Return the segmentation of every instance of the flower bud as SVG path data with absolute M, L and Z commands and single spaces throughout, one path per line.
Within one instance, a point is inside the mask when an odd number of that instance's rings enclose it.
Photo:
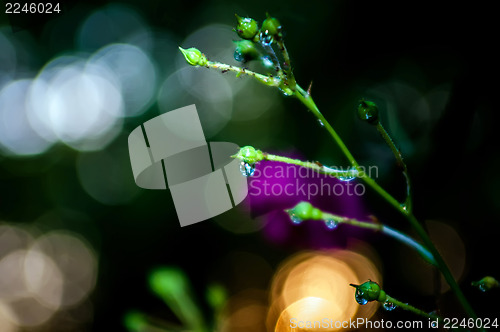
M 137 332 L 146 330 L 148 325 L 146 317 L 141 313 L 136 311 L 131 311 L 126 314 L 124 318 L 124 324 L 126 328 L 130 331 L 132 331 Z
M 318 209 L 313 207 L 311 203 L 303 201 L 299 203 L 289 212 L 291 212 L 298 218 L 302 220 L 317 220 L 322 219 L 322 211 Z
M 273 37 L 276 39 L 280 39 L 282 36 L 282 28 L 281 24 L 278 19 L 272 17 L 268 15 L 267 16 L 267 17 L 262 24 L 261 31 L 264 35 Z
M 235 14 L 236 17 L 238 22 L 237 27 L 234 29 L 241 38 L 250 40 L 254 38 L 258 32 L 259 28 L 257 23 L 254 19 L 250 18 L 242 18 Z
M 207 64 L 207 60 L 206 56 L 197 49 L 195 48 L 184 49 L 180 47 L 179 48 L 180 50 L 184 56 L 186 61 L 191 65 L 194 66 L 204 66 Z
M 244 62 L 256 59 L 259 57 L 259 52 L 256 47 L 254 43 L 248 40 L 242 40 L 240 41 L 235 41 L 236 47 L 234 54 L 234 57 L 236 61 Z
M 263 155 L 262 151 L 258 150 L 251 146 L 246 146 L 241 148 L 239 152 L 235 155 L 231 156 L 238 159 L 246 163 L 253 164 L 264 159 L 264 155 Z
M 160 268 L 155 270 L 150 274 L 149 279 L 149 284 L 151 289 L 157 294 L 162 297 L 167 298 L 174 297 L 177 295 L 185 292 L 187 288 L 187 278 L 181 270 L 176 268 L 168 267 Z
M 478 287 L 482 292 L 485 292 L 500 286 L 498 281 L 494 278 L 490 276 L 487 276 L 476 282 L 472 282 L 472 286 Z
M 227 293 L 225 288 L 217 284 L 213 284 L 208 287 L 206 293 L 206 298 L 209 305 L 213 308 L 217 310 L 221 309 L 223 307 L 227 300 Z
M 361 100 L 358 106 L 358 115 L 361 120 L 366 121 L 370 124 L 376 125 L 379 122 L 378 109 L 377 105 L 373 102 L 364 100 Z
M 376 282 L 370 280 L 360 285 L 349 284 L 356 288 L 355 298 L 358 303 L 362 305 L 366 304 L 372 301 L 377 301 L 382 302 L 386 300 L 386 294 Z

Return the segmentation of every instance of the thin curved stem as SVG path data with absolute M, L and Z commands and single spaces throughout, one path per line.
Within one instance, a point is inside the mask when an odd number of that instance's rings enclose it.
M 404 205 L 410 213 L 412 209 L 411 184 L 406 163 L 404 161 L 401 152 L 392 139 L 389 134 L 383 126 L 380 121 L 375 125 L 378 131 L 384 140 L 391 150 L 397 161 L 397 165 L 401 168 L 406 181 L 407 188 L 406 193 L 406 197 Z
M 364 221 L 360 221 L 356 219 L 352 218 L 347 218 L 336 215 L 329 213 L 323 212 L 323 219 L 331 219 L 335 221 L 339 224 L 345 224 L 360 228 L 369 229 L 380 232 L 414 249 L 428 262 L 433 265 L 438 266 L 432 254 L 423 246 L 415 240 L 408 235 L 390 227 L 386 226 L 381 223 L 375 223 Z
M 283 57 L 284 61 L 283 67 L 287 76 L 287 82 L 289 87 L 293 92 L 298 86 L 295 80 L 291 65 L 291 60 L 288 52 L 285 45 L 284 41 L 281 39 L 277 41 L 278 48 L 279 47 Z
M 438 316 L 434 314 L 430 314 L 407 303 L 404 303 L 388 295 L 386 295 L 386 301 L 394 304 L 398 307 L 404 310 L 412 312 L 420 316 L 433 319 L 437 319 L 443 322 L 443 318 Z
M 278 162 L 304 167 L 315 171 L 322 174 L 329 175 L 336 178 L 352 178 L 360 176 L 360 173 L 355 169 L 349 169 L 345 170 L 328 167 L 321 164 L 317 162 L 312 162 L 275 155 L 267 153 L 263 153 L 263 160 L 273 161 Z
M 311 110 L 318 120 L 319 119 L 323 124 L 325 128 L 329 133 L 340 148 L 344 154 L 351 164 L 353 166 L 357 168 L 359 166 L 351 153 L 340 137 L 326 119 L 322 114 L 314 102 L 311 96 L 303 89 L 297 84 L 296 87 L 297 91 L 294 95 L 310 110 Z
M 247 69 L 218 62 L 211 61 L 207 61 L 205 67 L 208 68 L 220 70 L 224 73 L 228 71 L 235 72 L 237 77 L 244 75 L 248 75 L 254 78 L 260 82 L 266 85 L 270 86 L 279 87 L 281 81 L 279 77 L 275 77 L 263 75 L 252 71 Z

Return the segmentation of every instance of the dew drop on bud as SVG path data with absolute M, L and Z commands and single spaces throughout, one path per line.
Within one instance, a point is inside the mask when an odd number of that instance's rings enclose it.
M 253 176 L 255 172 L 255 164 L 245 163 L 247 162 L 241 162 L 240 166 L 240 170 L 243 175 L 247 177 Z
M 364 292 L 358 288 L 356 289 L 355 298 L 357 303 L 361 305 L 366 305 L 368 302 L 368 300 L 364 298 Z
M 324 127 L 324 122 L 323 124 L 322 120 L 318 119 L 318 122 L 321 127 Z
M 290 218 L 292 222 L 293 223 L 297 225 L 302 223 L 303 221 L 303 219 L 299 218 L 295 213 L 291 212 L 290 213 L 289 212 Z
M 264 47 L 267 46 L 271 45 L 274 40 L 273 36 L 268 34 L 262 33 L 260 35 L 260 42 Z
M 234 59 L 239 62 L 241 62 L 245 60 L 244 57 L 241 52 L 237 51 L 235 51 L 234 54 Z

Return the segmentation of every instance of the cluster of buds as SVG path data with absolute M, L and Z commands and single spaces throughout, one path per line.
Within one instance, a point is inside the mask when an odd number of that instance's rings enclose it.
M 273 40 L 279 41 L 283 37 L 282 32 L 282 28 L 281 24 L 278 19 L 272 17 L 267 14 L 267 18 L 263 22 L 260 29 L 256 20 L 247 17 L 243 18 L 237 15 L 235 15 L 237 19 L 237 25 L 234 30 L 242 39 L 249 40 L 256 42 L 263 41 L 263 39 L 269 40 Z
M 236 48 L 234 56 L 237 61 L 245 62 L 257 59 L 260 57 L 260 53 L 256 46 L 257 42 L 263 45 L 269 45 L 275 41 L 281 41 L 283 36 L 281 23 L 275 18 L 269 16 L 269 14 L 260 27 L 256 20 L 248 17 L 243 18 L 235 14 L 237 21 L 237 26 L 233 29 L 243 40 L 235 42 L 236 44 Z

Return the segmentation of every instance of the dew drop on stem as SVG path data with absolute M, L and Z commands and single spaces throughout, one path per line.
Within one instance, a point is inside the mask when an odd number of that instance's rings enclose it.
M 385 301 L 382 306 L 383 306 L 383 308 L 387 311 L 391 311 L 395 309 L 398 306 L 393 303 L 389 301 Z
M 340 181 L 347 182 L 354 180 L 357 177 L 353 174 L 354 169 L 348 169 L 346 174 L 343 176 L 339 176 L 338 178 Z
M 333 230 L 337 228 L 339 223 L 338 222 L 338 221 L 331 219 L 327 219 L 329 220 L 325 220 L 325 224 L 328 229 Z

